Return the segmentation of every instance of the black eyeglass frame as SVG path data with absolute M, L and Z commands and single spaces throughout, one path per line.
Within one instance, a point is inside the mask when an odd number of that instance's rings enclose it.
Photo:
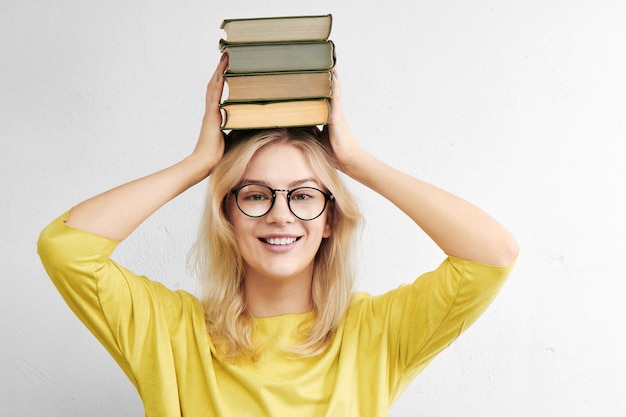
M 297 219 L 304 221 L 311 221 L 316 219 L 322 215 L 326 209 L 328 202 L 334 200 L 334 196 L 330 193 L 325 192 L 315 187 L 307 186 L 296 187 L 296 188 L 290 190 L 284 189 L 274 189 L 265 184 L 253 183 L 246 183 L 230 191 L 235 197 L 235 201 L 238 208 L 243 214 L 251 218 L 260 218 L 268 214 L 274 206 L 276 199 L 276 192 L 287 192 L 287 204 L 290 211 Z M 271 203 L 268 209 L 263 214 L 255 216 L 249 214 L 244 211 L 239 204 L 238 197 L 240 190 L 248 186 L 261 186 L 271 191 L 272 197 Z M 306 219 L 299 216 L 294 212 L 291 206 L 291 195 L 295 192 L 303 189 L 310 189 L 318 191 L 323 195 L 325 199 L 323 207 L 319 214 L 312 218 Z

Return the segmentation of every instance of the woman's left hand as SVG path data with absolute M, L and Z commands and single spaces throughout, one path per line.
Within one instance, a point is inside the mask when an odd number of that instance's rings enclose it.
M 323 141 L 329 153 L 337 162 L 340 170 L 349 175 L 350 170 L 357 161 L 362 150 L 354 138 L 351 133 L 343 112 L 341 102 L 341 87 L 336 70 L 333 70 L 333 94 L 330 100 L 331 106 L 331 113 L 329 123 L 324 127 L 323 136 Z
M 345 174 L 388 199 L 410 217 L 419 227 L 423 229 L 446 254 L 468 260 L 498 266 L 508 265 L 514 258 L 518 252 L 517 244 L 511 234 L 486 213 L 475 206 L 453 195 L 398 170 L 382 162 L 360 147 L 350 132 L 341 107 L 341 91 L 338 76 L 334 73 L 334 90 L 331 102 L 331 116 L 328 125 L 324 128 L 323 141 L 331 155 Z

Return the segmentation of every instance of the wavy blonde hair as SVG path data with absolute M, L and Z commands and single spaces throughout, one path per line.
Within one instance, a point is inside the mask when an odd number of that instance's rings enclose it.
M 220 163 L 216 166 L 209 179 L 209 187 L 204 214 L 196 242 L 192 250 L 190 259 L 201 284 L 200 299 L 204 309 L 207 329 L 216 347 L 224 358 L 234 360 L 244 357 L 255 359 L 259 358 L 259 349 L 253 342 L 254 321 L 247 310 L 243 286 L 245 272 L 243 259 L 228 216 L 228 201 L 232 189 L 240 185 L 250 161 L 258 150 L 270 144 L 287 143 L 302 150 L 311 168 L 321 182 L 336 198 L 326 209 L 332 211 L 331 236 L 323 240 L 314 260 L 312 292 L 313 319 L 305 323 L 300 330 L 303 337 L 302 344 L 287 348 L 294 353 L 310 357 L 324 350 L 330 341 L 348 306 L 352 295 L 354 279 L 354 266 L 353 252 L 355 233 L 359 226 L 362 218 L 355 200 L 339 176 L 336 165 L 320 142 L 320 131 L 316 128 L 290 128 L 258 131 L 236 132 L 227 138 L 227 149 Z

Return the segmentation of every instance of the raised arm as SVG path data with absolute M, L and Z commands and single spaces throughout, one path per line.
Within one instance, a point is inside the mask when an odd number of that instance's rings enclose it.
M 224 83 L 222 75 L 227 65 L 227 59 L 224 54 L 207 86 L 206 99 L 206 106 L 198 141 L 192 153 L 181 161 L 163 170 L 112 189 L 89 199 L 73 208 L 66 223 L 71 226 L 117 241 L 123 240 L 149 216 L 166 203 L 184 191 L 206 178 L 222 157 L 224 149 L 224 138 L 220 129 L 221 119 L 219 104 Z
M 510 233 L 496 221 L 482 210 L 468 202 L 443 190 L 397 170 L 382 162 L 361 148 L 353 137 L 346 122 L 341 106 L 341 92 L 338 78 L 335 76 L 335 90 L 332 100 L 332 112 L 328 130 L 328 146 L 343 172 L 386 198 L 408 215 L 446 254 L 463 259 L 496 266 L 508 265 L 516 256 L 518 252 L 517 243 Z

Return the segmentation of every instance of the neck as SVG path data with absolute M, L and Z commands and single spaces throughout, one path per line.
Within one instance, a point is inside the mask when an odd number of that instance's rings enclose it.
M 247 307 L 252 316 L 258 318 L 269 317 L 287 314 L 295 314 L 308 312 L 312 310 L 311 295 L 311 274 L 307 277 L 283 279 L 279 280 L 265 277 L 257 276 L 253 274 L 247 274 L 244 280 L 244 288 Z

